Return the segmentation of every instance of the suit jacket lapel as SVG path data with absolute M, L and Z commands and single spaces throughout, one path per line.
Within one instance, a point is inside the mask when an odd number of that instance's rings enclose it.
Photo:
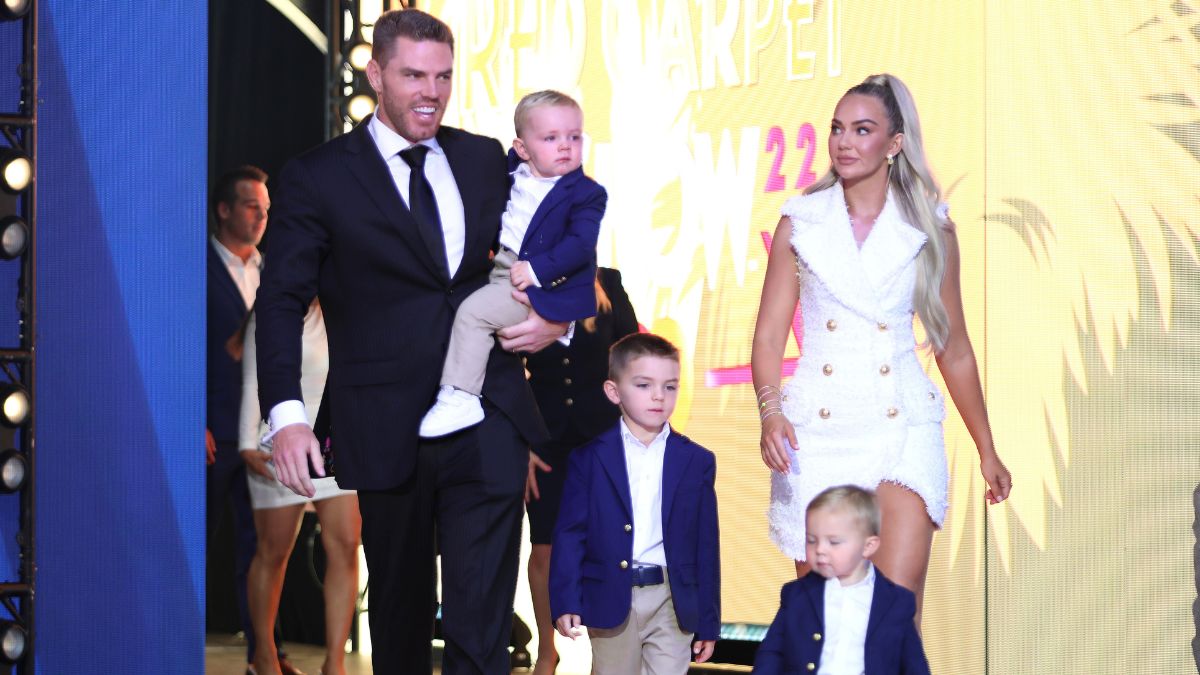
M 417 257 L 428 270 L 441 280 L 445 277 L 445 273 L 429 254 L 429 249 L 422 238 L 407 206 L 402 199 L 388 167 L 368 131 L 367 126 L 371 118 L 369 116 L 352 131 L 345 147 L 350 154 L 348 162 L 350 172 L 364 187 L 369 196 L 383 215 L 395 225 L 397 231 L 412 250 L 418 253 Z
M 526 232 L 525 238 L 531 238 L 553 210 L 569 196 L 570 192 L 583 174 L 582 166 L 559 179 L 539 205 L 532 218 Z
M 793 216 L 794 231 L 791 242 L 802 263 L 812 271 L 838 301 L 862 316 L 875 317 L 880 315 L 878 300 L 864 273 L 861 257 L 854 239 L 841 187 L 839 182 L 831 188 L 810 196 L 815 200 L 824 200 L 805 210 L 809 221 L 796 223 Z
M 692 459 L 693 453 L 683 439 L 672 429 L 667 438 L 665 452 L 662 479 L 662 522 L 665 530 L 669 525 L 669 517 L 674 496 L 685 470 Z
M 218 283 L 231 298 L 236 300 L 241 306 L 248 310 L 249 308 L 245 306 L 245 300 L 229 272 L 224 262 L 215 249 L 211 240 L 208 241 L 208 274 L 219 279 Z
M 473 179 L 476 167 L 469 154 L 463 154 L 463 149 L 452 134 L 444 128 L 438 132 L 437 141 L 445 154 L 459 191 L 463 205 L 464 219 L 464 251 L 476 250 L 483 247 L 492 248 L 499 235 L 499 222 L 494 222 L 490 228 L 481 222 L 480 208 L 482 203 L 479 182 Z M 455 276 L 463 270 L 461 263 Z
M 633 513 L 628 474 L 625 460 L 623 439 L 622 439 L 619 425 L 604 433 L 597 455 L 615 490 L 619 496 L 629 518 L 632 519 Z
M 885 295 L 894 277 L 906 268 L 911 261 L 917 256 L 927 240 L 927 236 L 921 231 L 906 222 L 903 217 L 893 194 L 889 193 L 885 206 L 860 252 L 865 274 L 877 294 Z
M 890 610 L 896 599 L 896 595 L 885 579 L 876 571 L 876 576 L 866 635 L 868 640 Z
M 814 614 L 815 614 L 821 627 L 821 631 L 825 632 L 824 609 L 824 597 L 825 579 L 815 572 L 810 571 L 801 582 L 801 586 Z

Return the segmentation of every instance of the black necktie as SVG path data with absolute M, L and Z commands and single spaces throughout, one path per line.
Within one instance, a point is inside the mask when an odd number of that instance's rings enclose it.
M 426 155 L 430 149 L 427 145 L 415 144 L 400 152 L 400 157 L 410 166 L 409 191 L 409 208 L 418 226 L 418 230 L 437 266 L 449 278 L 449 273 L 443 231 L 441 225 L 436 199 L 431 186 L 424 173 Z

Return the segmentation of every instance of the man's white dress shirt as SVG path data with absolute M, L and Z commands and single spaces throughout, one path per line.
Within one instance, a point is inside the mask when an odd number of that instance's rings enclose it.
M 252 248 L 252 253 L 246 261 L 230 251 L 214 236 L 210 236 L 210 242 L 216 252 L 229 273 L 243 298 L 247 308 L 253 307 L 261 276 L 262 255 L 256 248 Z

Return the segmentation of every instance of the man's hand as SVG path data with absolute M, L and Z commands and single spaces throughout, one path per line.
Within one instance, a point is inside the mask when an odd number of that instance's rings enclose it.
M 310 427 L 303 423 L 292 423 L 276 432 L 272 439 L 273 459 L 278 480 L 284 485 L 299 495 L 311 498 L 315 495 L 315 489 L 309 476 L 308 462 L 310 458 L 317 475 L 323 477 L 325 472 L 318 442 Z
M 533 276 L 531 272 L 531 264 L 527 261 L 517 261 L 510 269 L 510 280 L 513 286 L 518 290 L 523 291 L 533 285 Z
M 216 445 L 215 440 L 210 430 L 206 427 L 205 434 L 206 456 L 206 465 L 211 465 L 215 463 L 216 455 Z
M 555 625 L 559 633 L 568 638 L 575 640 L 585 632 L 581 625 L 581 619 L 580 615 L 574 614 L 564 614 L 556 620 Z
M 545 472 L 552 472 L 551 466 L 546 463 L 535 453 L 530 450 L 526 484 L 525 489 L 525 502 L 528 503 L 534 500 L 540 499 L 540 494 L 537 482 L 536 472 L 539 470 Z
M 248 470 L 270 480 L 274 481 L 275 477 L 270 471 L 266 464 L 271 460 L 271 455 L 265 452 L 255 449 L 242 449 L 240 452 L 241 457 L 246 465 Z
M 692 651 L 695 656 L 695 662 L 700 663 L 706 662 L 712 655 L 715 647 L 715 640 L 699 640 L 694 642 Z
M 502 348 L 512 352 L 537 352 L 556 341 L 560 337 L 566 334 L 568 322 L 556 322 L 543 319 L 530 307 L 528 318 L 520 323 L 505 328 L 497 332 Z M 520 291 L 514 291 L 512 297 L 526 306 L 530 306 L 527 294 Z

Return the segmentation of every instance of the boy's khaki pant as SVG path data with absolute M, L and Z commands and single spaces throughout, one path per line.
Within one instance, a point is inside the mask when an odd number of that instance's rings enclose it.
M 610 629 L 588 628 L 593 657 L 592 674 L 599 675 L 686 675 L 691 661 L 692 634 L 682 631 L 678 624 L 671 596 L 669 581 L 664 567 L 664 584 L 632 588 L 632 606 L 628 617 L 620 626 Z
M 529 308 L 512 298 L 513 287 L 509 276 L 511 266 L 517 261 L 516 254 L 502 247 L 493 259 L 494 267 L 489 276 L 489 283 L 471 294 L 458 308 L 453 326 L 440 384 L 451 386 L 478 396 L 481 392 L 489 356 L 495 341 L 494 332 L 525 320 L 528 316 Z

